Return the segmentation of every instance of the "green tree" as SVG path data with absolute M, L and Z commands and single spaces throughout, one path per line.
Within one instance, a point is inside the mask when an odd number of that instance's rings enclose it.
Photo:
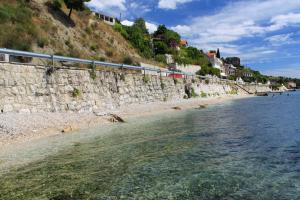
M 155 43 L 154 41 L 154 49 L 155 55 L 160 54 L 166 54 L 168 52 L 168 48 L 167 44 L 163 43 L 165 42 L 160 41 L 156 41 Z
M 64 0 L 64 2 L 66 5 L 68 9 L 70 9 L 69 13 L 68 17 L 69 16 L 70 19 L 73 9 L 82 11 L 82 9 L 83 11 L 85 7 L 84 3 L 87 2 L 88 2 L 91 0 Z
M 136 19 L 133 25 L 133 27 L 137 27 L 138 28 L 145 34 L 149 35 L 148 29 L 147 29 L 145 20 L 143 18 L 140 18 Z
M 141 55 L 145 57 L 146 58 L 151 58 L 153 54 L 152 55 L 152 50 L 150 36 L 146 28 L 145 21 L 141 19 L 137 19 L 134 24 L 134 25 L 130 27 L 126 27 L 126 31 L 128 35 L 128 39 L 134 47 L 138 49 L 141 53 Z
M 155 36 L 153 37 L 159 37 L 163 35 L 165 35 L 165 34 L 167 31 L 168 30 L 165 25 L 159 25 L 157 29 L 157 31 L 155 31 L 153 35 Z
M 202 69 L 198 71 L 197 74 L 198 75 L 204 76 L 207 75 L 213 75 L 219 77 L 220 77 L 220 70 L 216 68 L 214 68 L 210 66 L 204 66 L 200 68 Z
M 181 36 L 176 32 L 168 29 L 164 26 L 166 25 L 159 25 L 158 30 L 154 32 L 153 36 L 156 38 L 158 38 L 162 41 L 169 46 L 170 46 L 171 42 L 173 41 L 177 43 L 178 45 L 181 39 Z

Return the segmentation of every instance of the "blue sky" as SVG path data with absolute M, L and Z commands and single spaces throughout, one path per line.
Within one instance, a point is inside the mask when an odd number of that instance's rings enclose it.
M 152 31 L 160 24 L 164 24 L 170 28 L 180 33 L 184 39 L 188 40 L 190 44 L 206 51 L 212 49 L 220 48 L 222 56 L 237 56 L 241 57 L 243 64 L 269 75 L 280 75 L 300 78 L 300 12 L 300 0 L 93 0 L 87 4 L 93 10 L 103 11 L 112 15 L 119 17 L 122 13 L 122 20 L 124 24 L 130 24 L 136 17 L 143 17 L 146 21 L 150 31 Z

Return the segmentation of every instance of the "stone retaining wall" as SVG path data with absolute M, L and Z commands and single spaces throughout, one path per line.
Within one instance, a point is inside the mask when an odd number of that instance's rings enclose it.
M 4 63 L 0 63 L 0 112 L 86 112 L 105 111 L 118 108 L 120 106 L 130 104 L 138 104 L 151 102 L 168 101 L 183 99 L 185 95 L 185 87 L 187 83 L 192 84 L 195 92 L 201 96 L 200 93 L 204 92 L 211 95 L 224 95 L 231 92 L 232 88 L 228 85 L 213 83 L 207 84 L 203 82 L 191 80 L 184 81 L 178 79 L 176 84 L 172 78 L 155 76 L 146 76 L 146 78 L 141 74 L 126 74 L 110 72 L 97 71 L 95 80 L 91 78 L 90 70 L 68 69 L 57 69 L 53 72 L 44 66 L 22 65 Z

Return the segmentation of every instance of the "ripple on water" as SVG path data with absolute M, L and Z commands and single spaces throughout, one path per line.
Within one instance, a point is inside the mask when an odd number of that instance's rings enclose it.
M 299 166 L 300 150 L 300 138 L 298 132 L 300 124 L 294 123 L 288 127 L 284 127 L 293 119 L 298 121 L 300 108 L 297 103 L 300 96 L 292 98 L 285 97 L 275 98 L 262 98 L 244 99 L 224 105 L 212 106 L 208 109 L 179 112 L 173 116 L 167 115 L 149 117 L 138 120 L 134 119 L 127 124 L 118 125 L 108 130 L 96 129 L 89 132 L 85 138 L 69 140 L 73 144 L 41 159 L 20 167 L 2 176 L 0 180 L 0 199 L 68 199 L 72 200 L 83 199 L 97 200 L 104 199 L 209 199 L 253 200 L 262 199 L 267 200 L 280 199 L 300 199 L 300 170 Z M 278 118 L 278 113 L 287 117 Z

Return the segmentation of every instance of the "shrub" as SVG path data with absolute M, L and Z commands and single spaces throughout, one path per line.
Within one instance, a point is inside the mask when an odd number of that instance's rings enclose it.
M 106 56 L 109 57 L 113 57 L 114 53 L 113 55 L 113 51 L 109 50 L 110 51 L 106 51 Z
M 125 81 L 125 74 L 123 73 L 121 74 L 120 75 L 120 80 Z
M 93 51 L 95 51 L 100 47 L 96 44 L 92 44 L 90 47 L 90 49 Z
M 166 63 L 166 59 L 165 55 L 160 54 L 155 56 L 155 60 L 162 63 Z
M 94 80 L 95 80 L 97 76 L 96 71 L 96 65 L 92 64 L 90 64 L 89 67 L 91 70 L 89 71 L 90 75 L 90 77 Z
M 125 29 L 124 29 L 122 24 L 118 23 L 117 22 L 114 26 L 114 29 L 119 32 L 120 32 L 123 37 L 127 39 L 128 39 L 129 36 Z
M 237 95 L 237 93 L 238 95 L 237 90 L 232 90 L 226 93 L 232 95 Z
M 86 27 L 85 32 L 89 35 L 93 34 L 92 33 L 92 31 L 91 27 Z
M 180 81 L 176 78 L 172 79 L 174 80 L 174 84 L 177 85 L 179 82 Z
M 97 75 L 95 71 L 94 70 L 90 70 L 92 71 L 89 71 L 90 75 L 90 76 L 94 81 L 96 79 Z
M 66 44 L 69 48 L 73 48 L 73 45 L 71 43 L 70 37 L 69 39 L 65 41 L 65 46 Z
M 81 52 L 76 48 L 70 48 L 68 56 L 76 58 L 80 58 L 81 56 Z
M 164 90 L 166 86 L 165 83 L 164 84 L 161 80 L 161 86 L 162 90 Z
M 49 44 L 48 40 L 45 38 L 39 38 L 37 42 L 37 45 L 41 48 L 43 48 Z
M 129 65 L 133 65 L 133 63 L 134 63 L 132 58 L 128 56 L 126 56 L 125 58 L 124 56 L 123 63 Z
M 114 38 L 110 38 L 109 41 L 112 46 L 114 43 Z
M 150 76 L 149 75 L 145 75 L 143 78 L 144 83 L 149 83 L 150 81 Z
M 191 95 L 191 97 L 195 97 L 193 98 L 200 96 L 195 92 L 194 88 L 192 88 Z
M 101 61 L 103 62 L 107 60 L 103 57 L 101 56 L 99 56 L 101 57 L 97 56 L 92 56 L 91 55 L 90 60 Z
M 215 76 L 220 77 L 220 70 L 216 68 L 214 68 L 211 66 L 203 66 L 202 65 L 201 70 L 200 69 L 197 73 L 197 75 L 205 76 L 206 75 L 211 75 Z
M 76 88 L 74 88 L 72 94 L 73 97 L 75 98 L 80 96 L 81 94 L 80 90 Z
M 56 10 L 60 10 L 62 6 L 62 4 L 60 0 L 53 0 L 53 2 L 51 4 L 52 8 Z
M 206 93 L 202 91 L 201 92 L 201 97 L 204 98 L 208 96 L 207 93 Z
M 207 78 L 205 81 L 205 84 L 209 84 L 210 82 Z

